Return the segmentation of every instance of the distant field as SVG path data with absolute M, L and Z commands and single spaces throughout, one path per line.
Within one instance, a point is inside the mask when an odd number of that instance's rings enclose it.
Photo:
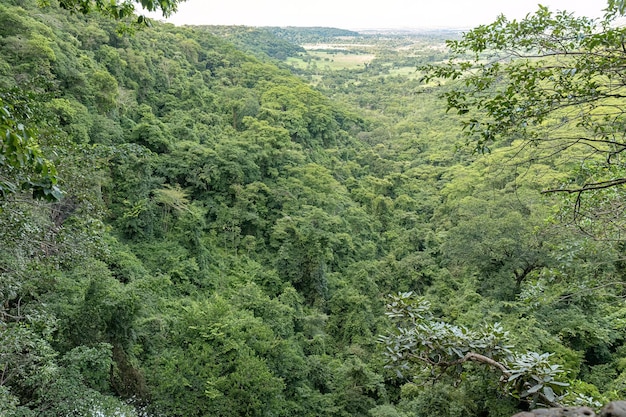
M 373 44 L 360 44 L 338 43 L 319 43 L 315 44 L 306 44 L 300 45 L 308 51 L 324 49 L 338 49 L 336 50 L 342 49 L 367 48 L 371 48 L 376 46 Z
M 421 72 L 420 74 L 417 70 L 416 72 L 416 67 L 401 67 L 399 68 L 394 68 L 389 70 L 389 75 L 402 76 L 404 76 L 408 78 L 417 78 L 421 76 Z
M 442 41 L 431 41 L 414 38 L 384 38 L 374 39 L 370 38 L 359 42 L 351 39 L 352 43 L 339 39 L 335 42 L 327 40 L 323 42 L 304 44 L 300 45 L 306 50 L 306 54 L 301 56 L 288 58 L 285 63 L 315 75 L 319 71 L 353 70 L 363 68 L 376 59 L 378 64 L 382 64 L 384 69 L 379 75 L 401 76 L 409 78 L 417 78 L 416 65 L 410 64 L 411 57 L 430 56 L 434 53 L 440 53 L 446 48 Z
M 311 58 L 310 63 L 305 61 L 303 58 L 288 58 L 287 63 L 295 67 L 304 69 L 313 67 L 315 66 L 320 69 L 340 70 L 343 69 L 353 69 L 364 66 L 375 58 L 374 54 L 351 53 L 341 52 L 333 52 L 313 50 L 309 50 L 308 54 Z

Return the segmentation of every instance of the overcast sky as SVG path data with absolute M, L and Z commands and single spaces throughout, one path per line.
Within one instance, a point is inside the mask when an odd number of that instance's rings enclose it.
M 539 3 L 547 6 L 552 10 L 566 10 L 590 17 L 599 17 L 606 6 L 606 0 L 374 0 L 189 0 L 179 5 L 179 11 L 168 20 L 175 24 L 207 24 L 261 26 L 323 26 L 350 29 L 383 28 L 440 28 L 444 27 L 467 28 L 492 22 L 498 15 L 503 13 L 509 18 L 521 18 L 530 12 L 536 11 Z

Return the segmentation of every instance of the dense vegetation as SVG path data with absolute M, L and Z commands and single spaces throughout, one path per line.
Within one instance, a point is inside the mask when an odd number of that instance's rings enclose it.
M 466 147 L 461 115 L 449 113 L 439 95 L 460 88 L 458 82 L 420 82 L 414 67 L 449 59 L 438 34 L 361 35 L 339 30 L 188 28 L 156 23 L 128 36 L 110 16 L 75 13 L 54 5 L 43 8 L 34 0 L 16 0 L 0 3 L 0 195 L 0 415 L 17 416 L 407 416 L 505 416 L 529 406 L 528 400 L 592 404 L 626 396 L 626 360 L 623 239 L 599 240 L 576 222 L 567 222 L 567 201 L 540 191 L 572 182 L 572 153 L 545 151 L 531 161 L 516 159 L 523 137 L 509 137 L 490 143 L 491 153 L 480 157 Z M 343 52 L 330 49 L 325 60 L 303 51 L 301 43 L 334 41 Z M 407 355 L 400 349 L 387 349 L 399 332 L 411 346 L 407 363 L 391 364 L 389 353 Z M 478 361 L 460 362 L 469 352 L 506 363 L 505 374 Z M 338 53 L 355 56 L 360 64 L 344 68 L 331 64 Z M 524 378 L 542 374 L 542 386 Z

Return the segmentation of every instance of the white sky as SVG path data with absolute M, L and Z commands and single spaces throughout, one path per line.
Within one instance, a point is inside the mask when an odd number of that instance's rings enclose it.
M 547 6 L 552 10 L 565 10 L 573 12 L 578 16 L 600 17 L 607 0 L 188 0 L 179 5 L 179 11 L 167 21 L 178 25 L 183 24 L 269 26 L 322 26 L 348 29 L 417 28 L 470 28 L 480 24 L 490 23 L 500 14 L 504 14 L 511 19 L 518 19 L 537 10 L 539 4 Z

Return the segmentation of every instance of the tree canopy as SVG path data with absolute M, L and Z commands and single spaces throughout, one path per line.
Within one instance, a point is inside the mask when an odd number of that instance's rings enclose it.
M 581 165 L 575 144 L 550 157 L 542 146 L 502 135 L 487 144 L 491 152 L 478 156 L 465 146 L 464 117 L 482 119 L 488 106 L 465 114 L 449 113 L 439 94 L 459 90 L 482 104 L 506 83 L 505 67 L 519 64 L 511 56 L 497 61 L 500 79 L 484 91 L 474 92 L 464 82 L 480 69 L 441 84 L 421 82 L 415 66 L 430 63 L 444 64 L 456 55 L 444 48 L 444 37 L 464 42 L 457 32 L 363 34 L 323 28 L 181 28 L 156 22 L 130 34 L 119 30 L 120 22 L 100 13 L 71 12 L 54 3 L 42 9 L 35 0 L 0 2 L 0 416 L 140 416 L 466 417 L 511 415 L 542 403 L 597 404 L 626 396 L 625 244 L 619 240 L 596 240 L 579 230 L 562 226 L 559 193 L 540 193 L 571 182 L 573 167 Z M 559 126 L 556 108 L 542 119 L 546 126 Z M 532 164 L 519 165 L 525 151 L 537 150 Z M 91 2 L 85 11 L 97 11 L 105 3 Z M 600 152 L 584 162 L 599 164 Z M 302 45 L 316 42 L 321 49 L 305 49 Z
M 573 218 L 581 226 L 603 213 L 614 224 L 622 224 L 617 215 L 621 207 L 619 200 L 623 198 L 622 185 L 626 183 L 626 172 L 624 168 L 626 95 L 623 75 L 626 63 L 623 41 L 626 29 L 615 21 L 624 13 L 624 2 L 610 1 L 604 18 L 595 20 L 565 12 L 553 12 L 542 5 L 536 13 L 518 21 L 501 16 L 493 24 L 480 26 L 464 34 L 462 39 L 448 42 L 453 55 L 445 65 L 436 64 L 423 67 L 426 81 L 440 78 L 457 81 L 449 84 L 444 94 L 448 108 L 463 116 L 463 125 L 468 142 L 478 152 L 484 153 L 500 146 L 505 146 L 518 141 L 518 154 L 510 161 L 520 167 L 539 161 L 566 165 L 570 171 L 569 177 L 544 189 L 546 193 L 567 193 L 573 196 Z

